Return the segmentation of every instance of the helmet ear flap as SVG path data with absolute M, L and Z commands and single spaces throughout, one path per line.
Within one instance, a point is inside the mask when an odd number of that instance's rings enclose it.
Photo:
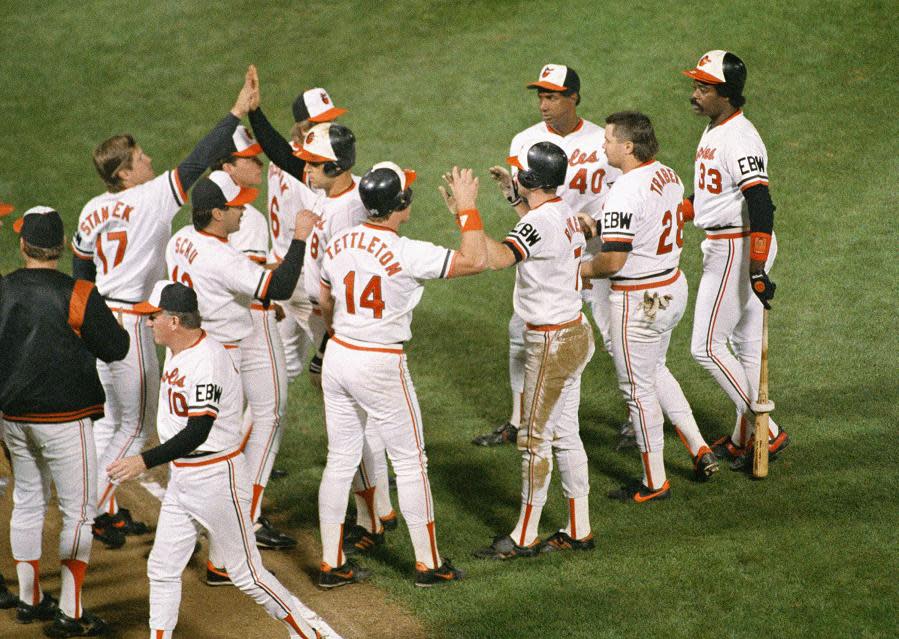
M 541 181 L 540 177 L 532 170 L 519 170 L 517 174 L 517 179 L 520 185 L 526 189 L 533 190 L 540 187 Z

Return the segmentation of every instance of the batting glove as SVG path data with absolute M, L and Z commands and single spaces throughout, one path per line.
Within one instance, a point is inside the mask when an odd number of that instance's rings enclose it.
M 769 302 L 774 296 L 776 288 L 775 283 L 770 280 L 766 272 L 763 270 L 758 272 L 750 274 L 751 287 L 754 293 L 762 303 L 765 309 L 771 309 Z

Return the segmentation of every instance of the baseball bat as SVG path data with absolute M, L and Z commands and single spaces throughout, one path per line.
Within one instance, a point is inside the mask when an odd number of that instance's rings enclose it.
M 762 479 L 767 477 L 769 456 L 768 444 L 769 422 L 769 413 L 774 410 L 774 404 L 769 398 L 768 361 L 768 310 L 764 309 L 763 317 L 762 340 L 758 400 L 752 407 L 755 414 L 755 421 L 752 474 L 753 478 Z

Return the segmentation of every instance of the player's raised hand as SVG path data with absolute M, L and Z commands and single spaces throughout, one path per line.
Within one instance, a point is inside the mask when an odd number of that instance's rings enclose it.
M 245 82 L 238 95 L 234 105 L 231 110 L 232 114 L 241 119 L 245 117 L 251 108 L 254 92 L 257 90 L 254 84 L 255 65 L 250 65 L 245 75 Z
M 479 184 L 478 178 L 474 176 L 472 169 L 460 169 L 454 166 L 450 174 L 450 178 L 449 182 L 455 202 L 457 212 L 469 209 L 473 209 L 477 207 L 477 199 Z
M 442 175 L 444 181 L 446 186 L 440 185 L 438 189 L 447 207 L 451 214 L 455 215 L 458 213 L 456 203 L 452 190 L 451 173 L 447 172 Z
M 488 170 L 491 177 L 497 184 L 504 196 L 513 206 L 520 202 L 520 197 L 518 193 L 516 185 L 509 171 L 504 167 L 496 165 L 492 167 Z
M 253 111 L 259 108 L 261 101 L 260 85 L 257 68 L 254 65 L 250 65 L 247 72 L 247 75 L 253 89 L 253 92 L 251 98 L 250 110 Z
M 305 209 L 296 213 L 295 224 L 294 239 L 305 241 L 310 234 L 313 228 L 321 219 L 318 215 L 307 209 Z
M 597 221 L 593 219 L 590 215 L 583 211 L 576 214 L 579 221 L 582 232 L 588 241 L 599 234 L 599 230 Z
M 117 460 L 111 463 L 107 468 L 107 474 L 111 481 L 116 484 L 138 477 L 147 470 L 147 468 L 141 455 L 134 455 Z

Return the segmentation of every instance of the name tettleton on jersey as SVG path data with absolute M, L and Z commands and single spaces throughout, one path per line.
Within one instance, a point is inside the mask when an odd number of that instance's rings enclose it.
M 327 256 L 332 259 L 342 251 L 352 249 L 366 251 L 371 254 L 384 266 L 387 275 L 392 276 L 402 271 L 402 265 L 396 260 L 392 251 L 376 236 L 367 236 L 364 231 L 346 233 L 333 241 L 326 249 Z

